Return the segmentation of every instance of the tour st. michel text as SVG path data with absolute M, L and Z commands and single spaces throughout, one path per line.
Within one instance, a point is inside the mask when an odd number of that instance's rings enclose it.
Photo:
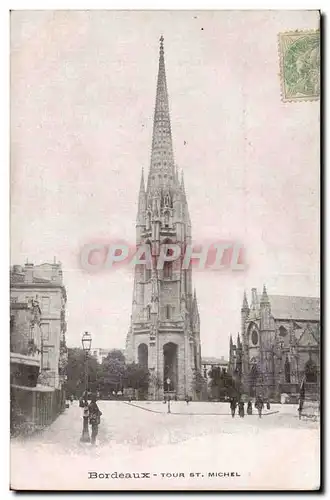
M 149 472 L 104 472 L 88 471 L 88 479 L 151 479 L 155 477 L 163 479 L 192 478 L 232 478 L 242 476 L 237 472 L 161 472 L 157 473 Z

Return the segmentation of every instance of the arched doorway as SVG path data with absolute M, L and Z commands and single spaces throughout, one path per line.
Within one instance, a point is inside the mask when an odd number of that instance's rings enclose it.
M 148 347 L 146 344 L 142 343 L 138 346 L 138 364 L 143 367 L 147 369 L 148 369 Z
M 178 366 L 177 345 L 171 342 L 168 343 L 163 346 L 164 370 L 164 392 L 168 392 L 168 391 L 172 392 L 177 390 L 178 378 Z
M 257 382 L 259 375 L 259 373 L 258 368 L 256 363 L 253 363 L 250 370 L 250 396 L 254 397 L 256 396 L 257 388 Z

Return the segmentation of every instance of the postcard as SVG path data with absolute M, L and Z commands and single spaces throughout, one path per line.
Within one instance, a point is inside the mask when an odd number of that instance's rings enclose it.
M 320 15 L 318 10 L 212 11 L 12 10 L 10 16 L 11 111 L 11 241 L 10 302 L 11 489 L 46 491 L 195 491 L 288 491 L 319 490 L 321 482 L 320 447 L 321 380 L 320 295 Z

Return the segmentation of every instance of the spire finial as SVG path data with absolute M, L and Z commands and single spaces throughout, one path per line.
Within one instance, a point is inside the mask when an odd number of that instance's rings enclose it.
M 263 285 L 263 291 L 260 303 L 263 304 L 269 303 L 269 300 L 267 292 L 266 287 L 267 286 Z
M 242 310 L 248 310 L 249 308 L 248 302 L 247 299 L 246 292 L 244 289 L 244 293 L 242 306 Z
M 156 93 L 156 99 L 154 115 L 153 133 L 150 168 L 148 179 L 148 192 L 150 187 L 157 188 L 163 183 L 170 185 L 174 183 L 173 179 L 174 175 L 174 157 L 173 152 L 171 131 L 169 107 L 165 68 L 164 47 L 163 43 L 164 38 L 161 34 L 160 41 L 159 63 Z M 152 178 L 156 182 L 151 182 Z
M 141 175 L 140 186 L 140 193 L 143 193 L 144 195 L 145 191 L 144 174 L 144 168 L 142 167 Z
M 164 54 L 164 46 L 163 41 L 164 43 L 164 39 L 163 35 L 161 35 L 160 40 L 160 56 L 163 56 Z

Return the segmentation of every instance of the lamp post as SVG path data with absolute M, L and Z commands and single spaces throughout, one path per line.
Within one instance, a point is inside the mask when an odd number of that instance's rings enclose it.
M 167 390 L 168 394 L 167 399 L 167 413 L 171 413 L 171 404 L 170 389 L 171 379 L 169 378 L 166 379 L 167 386 Z
M 88 425 L 88 417 L 89 419 L 88 410 L 88 355 L 91 349 L 91 345 L 92 341 L 91 335 L 87 332 L 85 332 L 82 337 L 82 343 L 83 349 L 85 356 L 85 391 L 84 400 L 83 423 L 83 429 L 80 441 L 83 442 L 90 442 L 89 430 Z

